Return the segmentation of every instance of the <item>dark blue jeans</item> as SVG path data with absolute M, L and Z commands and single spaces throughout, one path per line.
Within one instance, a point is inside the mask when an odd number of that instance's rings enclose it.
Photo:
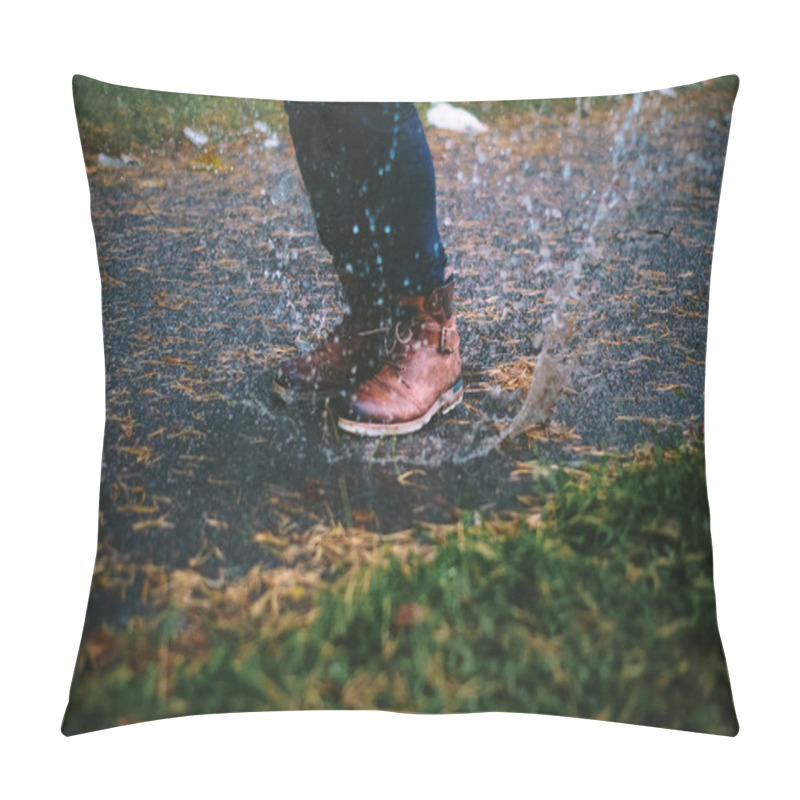
M 321 242 L 330 253 L 350 304 L 369 302 L 394 294 L 427 294 L 444 283 L 446 257 L 437 226 L 434 170 L 431 155 L 418 114 L 412 103 L 321 103 L 287 102 L 285 106 L 300 171 L 311 202 Z

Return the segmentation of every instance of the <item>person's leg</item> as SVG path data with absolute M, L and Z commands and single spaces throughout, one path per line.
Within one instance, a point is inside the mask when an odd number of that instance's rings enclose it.
M 348 263 L 356 276 L 386 287 L 391 294 L 426 294 L 443 284 L 446 260 L 437 225 L 435 179 L 431 155 L 418 114 L 412 103 L 354 103 L 333 105 L 332 114 L 338 132 L 340 179 L 343 202 L 337 211 L 336 244 L 346 268 Z
M 354 211 L 354 172 L 346 156 L 352 149 L 344 115 L 334 112 L 334 103 L 287 103 L 285 105 L 298 164 L 311 204 L 321 242 L 331 254 L 336 271 L 340 278 L 349 310 L 342 322 L 318 347 L 308 353 L 285 360 L 279 368 L 274 387 L 276 394 L 285 401 L 309 395 L 331 396 L 374 374 L 378 367 L 386 310 L 390 307 L 381 286 L 379 274 L 353 266 L 351 218 L 359 212 Z
M 322 243 L 331 254 L 338 273 L 345 283 L 362 282 L 380 296 L 387 290 L 393 294 L 426 294 L 443 284 L 446 258 L 439 234 L 436 215 L 435 179 L 431 155 L 418 114 L 412 103 L 286 103 L 291 132 L 299 166 L 307 190 Z
M 359 369 L 359 380 L 352 383 L 339 424 L 344 430 L 365 435 L 411 432 L 423 426 L 438 410 L 449 411 L 461 398 L 460 361 L 455 323 L 452 281 L 445 285 L 446 258 L 438 231 L 433 163 L 424 132 L 413 103 L 348 103 L 320 104 L 290 103 L 286 105 L 297 159 L 315 216 L 320 239 L 331 254 L 353 312 L 374 323 L 378 311 L 382 324 L 391 323 L 387 357 L 375 376 L 362 381 L 363 374 L 376 371 Z M 340 367 L 341 337 L 295 364 L 301 366 L 298 380 L 318 384 L 327 360 Z M 345 339 L 346 355 L 353 352 Z
M 339 417 L 339 428 L 352 433 L 372 436 L 406 434 L 422 428 L 437 412 L 446 413 L 458 403 L 463 395 L 458 334 L 456 330 L 453 281 L 445 282 L 446 258 L 437 225 L 435 177 L 431 155 L 422 125 L 413 104 L 347 104 L 335 107 L 332 114 L 341 116 L 341 158 L 350 181 L 342 196 L 347 200 L 338 212 L 343 215 L 337 228 L 342 237 L 342 249 L 357 278 L 375 280 L 388 292 L 392 306 L 392 324 L 381 370 L 348 393 Z

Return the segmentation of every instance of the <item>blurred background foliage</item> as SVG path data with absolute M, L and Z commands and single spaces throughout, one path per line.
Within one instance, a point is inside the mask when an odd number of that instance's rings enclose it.
M 80 136 L 85 152 L 116 154 L 131 148 L 160 148 L 171 140 L 180 139 L 186 126 L 203 131 L 213 143 L 236 137 L 255 122 L 265 123 L 273 130 L 286 130 L 287 124 L 282 101 L 200 95 L 138 89 L 111 84 L 76 75 L 73 79 L 73 92 Z M 602 97 L 459 102 L 458 104 L 485 121 L 532 113 L 548 117 L 556 113 L 577 110 L 579 100 L 596 108 L 612 108 L 622 96 Z M 714 79 L 714 85 L 720 88 L 734 88 L 739 82 L 735 75 Z M 432 103 L 416 103 L 422 118 Z M 696 88 L 696 84 L 674 89 L 678 93 Z

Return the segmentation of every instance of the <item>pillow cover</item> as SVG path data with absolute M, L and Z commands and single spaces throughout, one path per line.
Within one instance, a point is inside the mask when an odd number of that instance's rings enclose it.
M 73 85 L 102 281 L 107 393 L 97 558 L 63 732 L 68 735 L 163 717 L 232 711 L 340 708 L 422 712 L 514 711 L 581 717 L 727 735 L 739 731 L 716 616 L 703 443 L 703 385 L 710 269 L 720 184 L 737 77 L 637 95 L 556 100 L 461 103 L 287 103 L 142 91 L 75 77 Z

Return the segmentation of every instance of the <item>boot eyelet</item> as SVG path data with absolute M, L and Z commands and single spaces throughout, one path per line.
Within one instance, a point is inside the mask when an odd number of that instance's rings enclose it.
M 395 337 L 399 343 L 405 345 L 409 343 L 413 336 L 413 331 L 401 321 L 396 323 L 395 330 Z

